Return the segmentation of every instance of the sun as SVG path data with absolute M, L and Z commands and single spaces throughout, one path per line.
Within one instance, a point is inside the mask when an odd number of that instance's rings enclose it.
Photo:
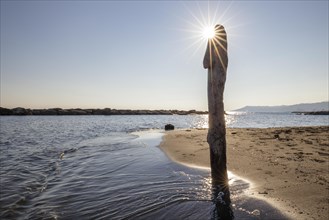
M 236 17 L 231 15 L 230 9 L 234 1 L 202 1 L 202 4 L 198 1 L 190 1 L 193 3 L 185 4 L 185 0 L 183 4 L 188 14 L 187 18 L 183 17 L 180 18 L 184 23 L 183 27 L 177 28 L 176 30 L 184 32 L 185 38 L 176 41 L 180 42 L 185 41 L 187 46 L 183 49 L 182 53 L 186 53 L 188 51 L 188 56 L 191 58 L 205 48 L 205 47 L 209 42 L 216 43 L 221 39 L 221 34 L 216 32 L 215 25 L 221 25 L 225 27 L 225 30 L 230 32 L 230 45 L 232 45 L 232 36 L 237 36 L 233 29 L 238 27 L 242 25 L 231 26 L 234 22 L 233 18 Z
M 210 26 L 207 26 L 203 28 L 203 32 L 202 35 L 204 39 L 212 39 L 215 35 L 215 31 L 214 27 Z

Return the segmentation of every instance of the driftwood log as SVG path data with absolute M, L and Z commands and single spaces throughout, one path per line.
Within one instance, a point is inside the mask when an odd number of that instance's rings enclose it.
M 208 100 L 209 122 L 209 127 L 207 139 L 210 149 L 210 154 L 211 172 L 214 197 L 214 201 L 217 208 L 216 212 L 219 219 L 233 219 L 233 214 L 230 207 L 230 196 L 228 182 L 226 151 L 226 131 L 224 113 L 224 107 L 223 98 L 228 64 L 227 47 L 227 37 L 225 29 L 222 25 L 215 25 L 215 34 L 214 38 L 208 40 L 207 47 L 203 62 L 204 69 L 208 69 Z

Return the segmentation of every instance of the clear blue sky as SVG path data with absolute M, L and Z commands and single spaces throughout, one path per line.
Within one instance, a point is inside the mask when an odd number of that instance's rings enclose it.
M 207 19 L 208 14 L 218 23 L 224 24 L 228 32 L 229 63 L 225 95 L 225 110 L 232 110 L 248 105 L 276 105 L 328 101 L 328 1 L 262 1 L 206 2 L 166 1 L 161 2 L 143 1 L 139 2 L 91 1 L 1 1 L 1 107 L 49 108 L 53 107 L 70 108 L 76 107 L 87 108 L 159 109 L 207 109 L 207 95 L 206 91 L 207 71 L 203 69 L 202 62 L 206 45 L 195 32 L 200 27 L 198 20 L 202 22 Z

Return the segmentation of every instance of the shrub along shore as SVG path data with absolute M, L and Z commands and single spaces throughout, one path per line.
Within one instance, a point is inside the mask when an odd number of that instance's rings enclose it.
M 4 116 L 17 115 L 76 115 L 179 115 L 202 114 L 208 114 L 208 111 L 187 110 L 140 110 L 118 109 L 105 108 L 103 109 L 83 109 L 79 108 L 65 109 L 59 108 L 37 109 L 32 109 L 19 107 L 10 109 L 6 108 L 0 107 L 0 115 Z M 291 112 L 298 115 L 329 115 L 329 111 L 317 111 L 313 112 Z
M 178 115 L 201 114 L 209 114 L 205 111 L 187 110 L 189 111 L 181 110 L 137 110 L 115 109 L 108 108 L 100 109 L 82 109 L 78 108 L 70 109 L 55 108 L 43 109 L 28 109 L 19 107 L 17 108 L 9 109 L 0 107 L 0 115 L 57 115 Z

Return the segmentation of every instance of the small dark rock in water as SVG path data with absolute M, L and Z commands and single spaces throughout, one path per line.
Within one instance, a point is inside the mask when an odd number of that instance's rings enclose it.
M 165 126 L 165 130 L 174 130 L 174 125 L 170 124 L 166 124 Z

